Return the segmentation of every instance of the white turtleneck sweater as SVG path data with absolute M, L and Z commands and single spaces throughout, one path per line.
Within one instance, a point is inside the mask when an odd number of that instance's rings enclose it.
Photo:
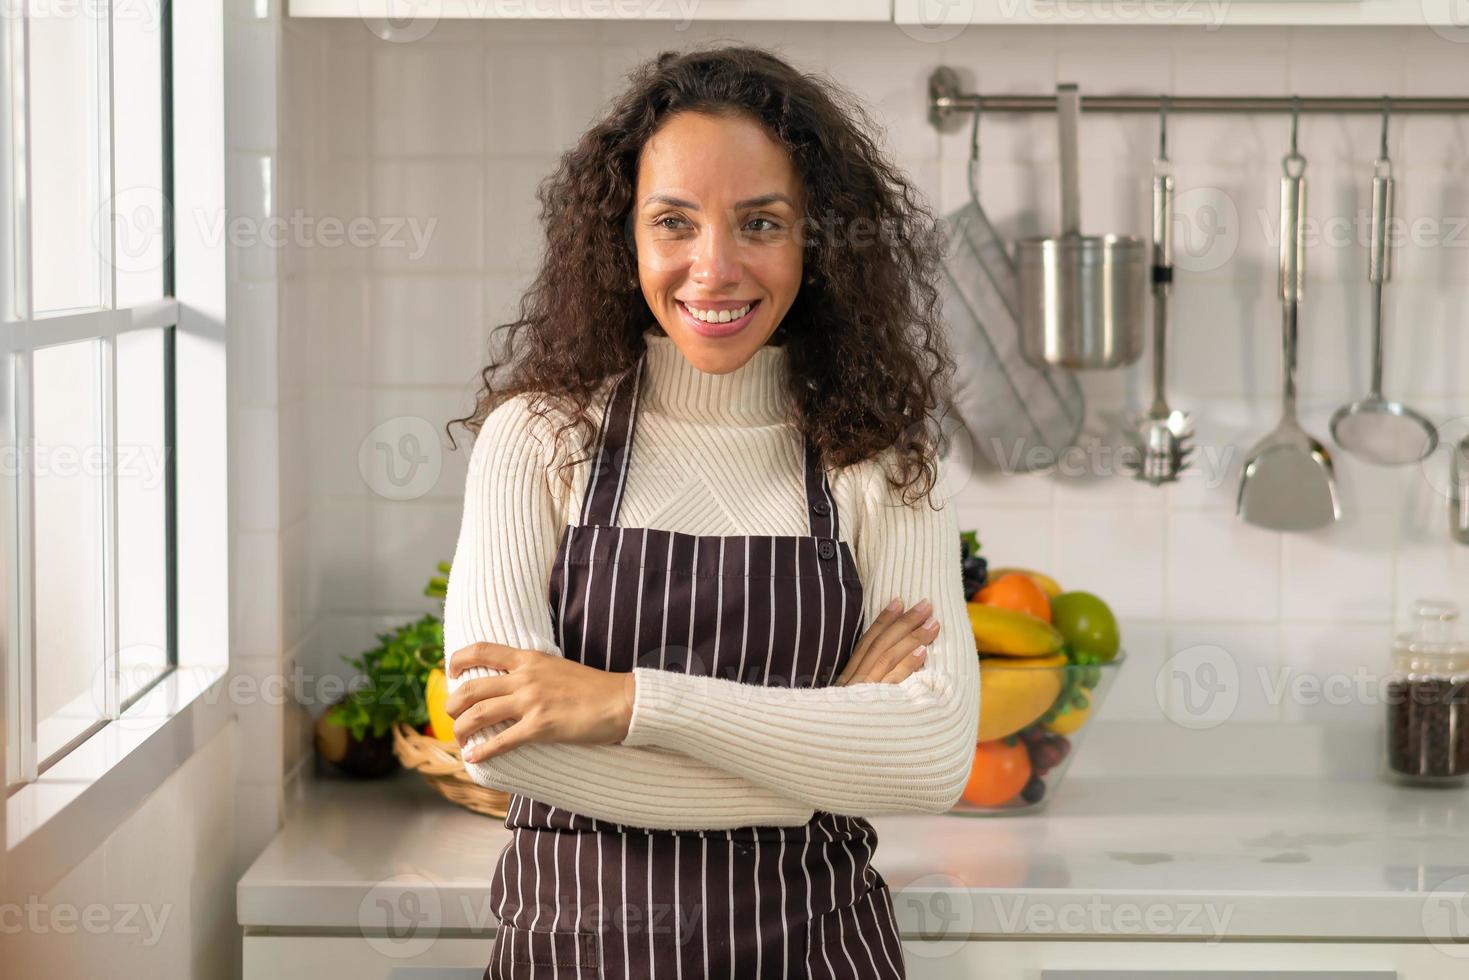
M 629 732 L 619 745 L 526 744 L 466 767 L 475 782 L 599 819 L 658 829 L 721 829 L 750 825 L 800 825 L 818 809 L 852 816 L 948 810 L 959 797 L 972 764 L 979 708 L 977 656 L 964 602 L 956 512 L 946 500 L 904 505 L 881 473 L 886 455 L 829 473 L 841 538 L 851 546 L 863 586 L 866 625 L 895 597 L 907 607 L 929 597 L 941 627 L 924 665 L 899 685 L 872 683 L 817 688 L 768 687 L 645 667 L 634 669 L 636 691 Z M 786 351 L 765 345 L 737 370 L 718 376 L 695 369 L 670 338 L 646 331 L 648 352 L 630 464 L 617 521 L 623 527 L 647 527 L 699 535 L 809 535 L 800 433 L 787 419 Z M 486 419 L 471 452 L 462 523 L 445 602 L 444 639 L 448 653 L 480 640 L 560 655 L 553 633 L 547 583 L 563 529 L 577 521 L 591 461 L 575 464 L 571 492 L 564 490 L 552 456 L 552 425 L 531 415 L 525 395 L 502 402 Z M 451 690 L 467 679 L 499 672 L 476 667 L 449 681 Z M 599 412 L 611 388 L 607 383 L 595 403 Z

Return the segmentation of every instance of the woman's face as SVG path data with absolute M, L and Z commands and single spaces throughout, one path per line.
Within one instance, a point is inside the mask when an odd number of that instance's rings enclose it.
M 803 263 L 797 223 L 802 211 L 800 180 L 785 151 L 748 117 L 682 112 L 670 117 L 643 146 L 638 168 L 634 221 L 640 284 L 646 300 L 664 331 L 694 366 L 708 373 L 723 374 L 740 367 L 768 340 L 795 299 L 801 283 Z

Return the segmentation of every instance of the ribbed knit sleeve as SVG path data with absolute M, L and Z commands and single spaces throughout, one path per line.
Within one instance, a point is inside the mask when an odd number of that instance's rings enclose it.
M 554 640 L 547 590 L 552 565 L 565 520 L 550 489 L 550 435 L 528 411 L 524 397 L 504 401 L 486 419 L 471 453 L 461 528 L 449 578 L 444 615 L 444 644 L 448 654 L 475 642 L 491 642 L 562 655 Z M 623 824 L 660 829 L 720 829 L 752 825 L 800 826 L 813 816 L 813 807 L 736 773 L 667 748 L 531 742 L 477 763 L 465 764 L 476 784 L 518 794 L 587 816 Z M 470 677 L 501 673 L 489 668 L 473 668 L 448 681 L 451 692 Z M 485 731 L 498 733 L 511 723 L 504 722 Z M 484 741 L 484 732 L 470 737 L 470 745 Z
M 865 622 L 870 623 L 894 596 L 908 606 L 927 596 L 942 627 L 924 666 L 899 684 L 873 683 L 821 688 L 779 688 L 642 667 L 636 668 L 636 697 L 626 745 L 670 747 L 827 811 L 851 815 L 949 810 L 961 795 L 974 758 L 979 709 L 978 661 L 963 594 L 957 522 L 953 505 L 935 498 L 909 506 L 899 501 L 880 471 L 884 456 L 861 466 L 864 504 L 855 533 L 854 557 L 864 585 Z

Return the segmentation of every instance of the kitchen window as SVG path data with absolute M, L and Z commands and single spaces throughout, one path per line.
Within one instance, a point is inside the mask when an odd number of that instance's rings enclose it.
M 223 248 L 193 239 L 176 243 L 175 210 L 220 214 L 224 205 L 220 90 L 202 82 L 197 92 L 174 93 L 170 80 L 181 63 L 203 81 L 222 79 L 221 11 L 206 3 L 175 11 L 168 0 L 11 0 L 0 23 L 0 291 L 0 706 L 7 801 L 3 829 L 10 850 L 85 793 L 88 813 L 108 814 L 160 781 L 173 766 L 147 738 L 210 689 L 227 665 Z M 87 845 L 97 820 L 71 820 L 63 837 L 29 842 L 34 856 Z M 193 134 L 179 139 L 174 125 L 186 122 Z
M 10 222 L 14 256 L 7 323 L 8 521 L 13 581 L 9 582 L 6 787 L 28 783 L 120 714 L 177 665 L 174 623 L 173 422 L 172 347 L 177 316 L 165 204 L 169 198 L 166 45 L 159 3 L 59 4 L 29 0 L 6 59 L 14 141 L 8 164 L 17 203 Z

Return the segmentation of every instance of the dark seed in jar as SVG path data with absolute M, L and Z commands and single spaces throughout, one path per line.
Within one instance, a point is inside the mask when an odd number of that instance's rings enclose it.
M 1388 761 L 1394 771 L 1413 776 L 1448 777 L 1469 774 L 1469 677 L 1429 677 L 1425 678 L 1394 678 L 1386 688 Z

